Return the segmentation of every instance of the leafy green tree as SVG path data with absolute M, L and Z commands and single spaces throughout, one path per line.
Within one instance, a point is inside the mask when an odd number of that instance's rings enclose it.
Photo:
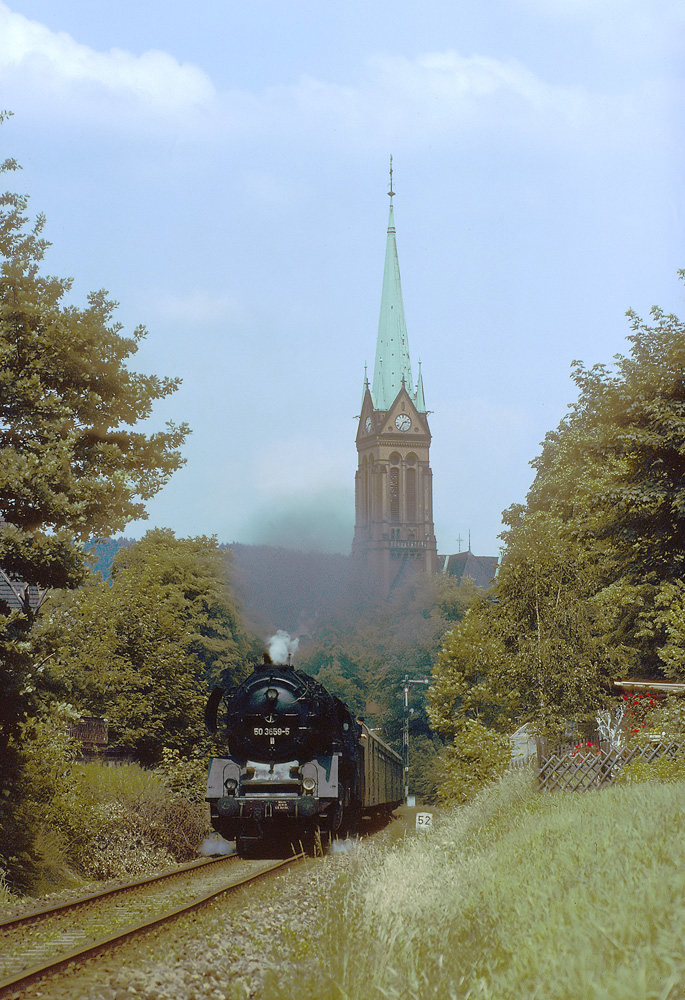
M 584 725 L 592 724 L 598 708 L 605 703 L 610 660 L 599 636 L 572 551 L 547 517 L 536 513 L 521 520 L 515 543 L 504 558 L 495 592 L 496 601 L 478 603 L 446 638 L 433 673 L 433 683 L 429 692 L 431 723 L 436 731 L 452 739 L 465 720 L 472 719 L 499 730 L 510 730 L 524 723 L 532 723 L 537 732 L 551 738 L 559 737 L 571 721 Z
M 441 755 L 442 779 L 438 787 L 438 799 L 442 804 L 461 805 L 467 803 L 485 786 L 501 777 L 508 766 L 511 758 L 511 746 L 506 736 L 484 725 L 476 719 L 464 719 L 451 745 L 445 748 Z
M 44 217 L 28 222 L 26 196 L 8 192 L 0 195 L 0 566 L 5 574 L 37 587 L 43 595 L 48 589 L 78 586 L 86 576 L 83 543 L 89 536 L 121 530 L 128 520 L 144 516 L 144 506 L 183 462 L 179 451 L 189 428 L 168 424 L 165 431 L 145 435 L 135 430 L 135 424 L 149 416 L 154 403 L 174 392 L 179 380 L 135 374 L 125 365 L 146 333 L 141 326 L 126 338 L 114 318 L 115 306 L 104 291 L 92 293 L 85 309 L 69 303 L 70 280 L 42 275 L 40 268 L 48 242 L 43 238 Z M 36 608 L 27 602 L 19 612 L 0 606 L 0 761 L 0 849 L 3 853 L 27 835 L 17 827 L 15 806 L 22 796 L 22 756 L 18 741 L 22 721 L 37 710 L 35 664 L 29 640 Z M 0 166 L 2 175 L 19 169 L 16 160 L 7 159 Z M 0 112 L 0 124 L 9 116 Z
M 169 529 L 155 529 L 134 545 L 120 550 L 112 565 L 112 582 L 95 582 L 53 603 L 41 628 L 41 649 L 54 655 L 45 665 L 46 685 L 84 714 L 108 717 L 111 743 L 128 749 L 146 763 L 159 761 L 164 748 L 186 754 L 205 739 L 203 716 L 208 688 L 220 684 L 227 688 L 244 678 L 251 649 L 227 583 L 225 553 L 220 553 L 215 539 L 203 537 L 177 540 Z
M 444 750 L 444 744 L 438 737 L 421 735 L 416 736 L 412 732 L 409 747 L 409 767 L 408 782 L 410 794 L 415 794 L 425 803 L 437 803 L 438 789 L 442 773 L 441 755 Z
M 579 398 L 556 432 L 547 436 L 541 457 L 534 463 L 538 473 L 526 503 L 526 514 L 538 511 L 557 515 L 567 538 L 574 540 L 586 575 L 590 564 L 593 570 L 585 585 L 596 622 L 616 673 L 629 675 L 685 677 L 685 645 L 677 627 L 680 616 L 679 582 L 682 578 L 685 551 L 685 325 L 676 317 L 654 306 L 649 324 L 629 310 L 631 353 L 617 356 L 612 370 L 601 364 L 588 370 L 579 362 L 574 363 L 574 378 L 579 389 Z
M 627 338 L 632 345 L 629 356 L 618 356 L 614 373 L 599 367 L 587 371 L 580 365 L 576 366 L 575 379 L 581 390 L 580 406 L 592 407 L 595 424 L 603 429 L 602 453 L 608 453 L 616 464 L 616 473 L 608 485 L 600 491 L 597 500 L 601 515 L 601 535 L 609 541 L 620 557 L 622 576 L 657 581 L 682 577 L 685 564 L 685 326 L 674 316 L 655 307 L 650 311 L 655 325 L 648 325 L 632 311 L 628 312 L 633 333 Z
M 32 256 L 23 244 L 12 252 L 12 238 L 0 241 L 0 508 L 5 522 L 0 538 L 0 563 L 6 572 L 40 588 L 77 586 L 84 578 L 83 543 L 91 536 L 121 530 L 127 522 L 145 516 L 145 502 L 155 495 L 183 461 L 178 450 L 189 429 L 184 425 L 148 435 L 129 429 L 149 416 L 154 402 L 177 390 L 179 380 L 133 373 L 124 364 L 146 333 L 141 326 L 128 338 L 121 336 L 121 325 L 114 321 L 115 305 L 104 292 L 91 293 L 86 310 L 64 303 L 71 282 L 39 276 L 38 265 L 41 255 L 35 242 Z M 0 214 L 0 226 L 7 228 L 10 222 L 7 211 Z M 12 220 L 10 232 L 20 225 L 22 220 Z
M 587 572 L 583 554 L 565 532 L 558 518 L 541 512 L 532 512 L 520 518 L 510 518 L 510 546 L 502 564 L 497 592 L 501 612 L 499 618 L 506 622 L 505 655 L 495 669 L 493 679 L 496 691 L 516 702 L 516 725 L 531 722 L 539 733 L 552 737 L 561 734 L 571 720 L 584 725 L 592 724 L 597 710 L 605 703 L 607 683 L 611 670 L 610 658 L 596 623 L 593 606 L 587 599 L 595 584 L 592 561 Z
M 479 720 L 487 725 L 495 725 L 499 719 L 506 725 L 506 707 L 513 699 L 499 698 L 495 691 L 493 679 L 507 655 L 505 639 L 509 629 L 497 604 L 482 599 L 471 608 L 461 622 L 446 634 L 433 669 L 431 685 L 427 692 L 428 716 L 432 730 L 451 742 L 467 719 Z
M 336 659 L 323 665 L 312 675 L 332 694 L 344 702 L 351 711 L 359 717 L 363 717 L 366 709 L 366 700 L 364 692 L 364 686 L 355 671 L 346 674 L 343 663 Z
M 537 733 L 557 736 L 572 722 L 589 725 L 609 697 L 612 677 L 634 675 L 685 677 L 685 637 L 682 577 L 685 543 L 685 325 L 656 307 L 649 325 L 631 313 L 630 355 L 616 357 L 613 370 L 601 365 L 588 370 L 576 361 L 573 371 L 580 395 L 556 431 L 547 434 L 540 457 L 533 462 L 537 475 L 524 505 L 516 505 L 504 513 L 506 547 L 494 594 L 495 602 L 473 609 L 445 639 L 429 694 L 431 721 L 437 731 L 451 737 L 469 718 L 497 727 L 530 722 Z

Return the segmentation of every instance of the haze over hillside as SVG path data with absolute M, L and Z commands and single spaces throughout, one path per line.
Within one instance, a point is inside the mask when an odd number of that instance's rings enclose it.
M 220 548 L 233 554 L 229 578 L 242 609 L 247 627 L 265 638 L 282 629 L 293 635 L 307 636 L 316 622 L 349 605 L 353 598 L 351 586 L 351 566 L 349 557 L 336 553 L 302 552 L 275 546 L 234 543 L 221 543 Z M 94 569 L 108 579 L 114 557 L 121 548 L 136 543 L 132 538 L 120 537 L 101 540 L 91 545 Z
M 235 572 L 231 574 L 236 593 L 244 610 L 247 626 L 260 633 L 269 635 L 281 628 L 293 635 L 307 637 L 320 617 L 327 617 L 351 601 L 351 562 L 349 557 L 339 554 L 294 551 L 280 547 L 232 543 L 221 547 L 231 550 L 234 556 Z

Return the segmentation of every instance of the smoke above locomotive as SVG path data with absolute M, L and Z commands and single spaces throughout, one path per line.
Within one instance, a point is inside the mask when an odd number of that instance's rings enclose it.
M 299 639 L 291 637 L 289 633 L 283 630 L 278 630 L 267 642 L 268 653 L 271 660 L 274 664 L 281 665 L 289 663 L 296 653 L 299 647 Z

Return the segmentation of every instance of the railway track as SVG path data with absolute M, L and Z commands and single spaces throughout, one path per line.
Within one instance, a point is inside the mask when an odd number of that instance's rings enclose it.
M 133 881 L 63 903 L 22 913 L 0 920 L 0 998 L 20 996 L 22 989 L 40 980 L 70 963 L 85 961 L 103 951 L 196 909 L 226 893 L 264 878 L 271 873 L 301 860 L 303 855 L 276 862 L 246 860 L 233 856 L 201 860 L 163 874 Z

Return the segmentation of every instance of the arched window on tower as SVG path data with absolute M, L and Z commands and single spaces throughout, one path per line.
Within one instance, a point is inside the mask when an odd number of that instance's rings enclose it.
M 374 470 L 374 486 L 373 495 L 372 520 L 383 520 L 383 468 L 380 463 L 376 463 Z
M 417 457 L 414 453 L 410 453 L 405 459 L 406 467 L 406 520 L 411 523 L 417 522 L 417 472 L 416 468 L 417 462 Z
M 367 490 L 367 523 L 369 523 L 373 520 L 374 500 L 373 494 L 375 477 L 374 476 L 374 461 L 373 456 L 369 456 L 368 463 Z
M 361 497 L 361 523 L 367 524 L 369 519 L 369 473 L 366 455 L 362 458 Z
M 399 467 L 400 457 L 398 453 L 394 453 L 390 454 L 389 493 L 390 517 L 391 522 L 399 522 L 400 518 L 400 471 Z

